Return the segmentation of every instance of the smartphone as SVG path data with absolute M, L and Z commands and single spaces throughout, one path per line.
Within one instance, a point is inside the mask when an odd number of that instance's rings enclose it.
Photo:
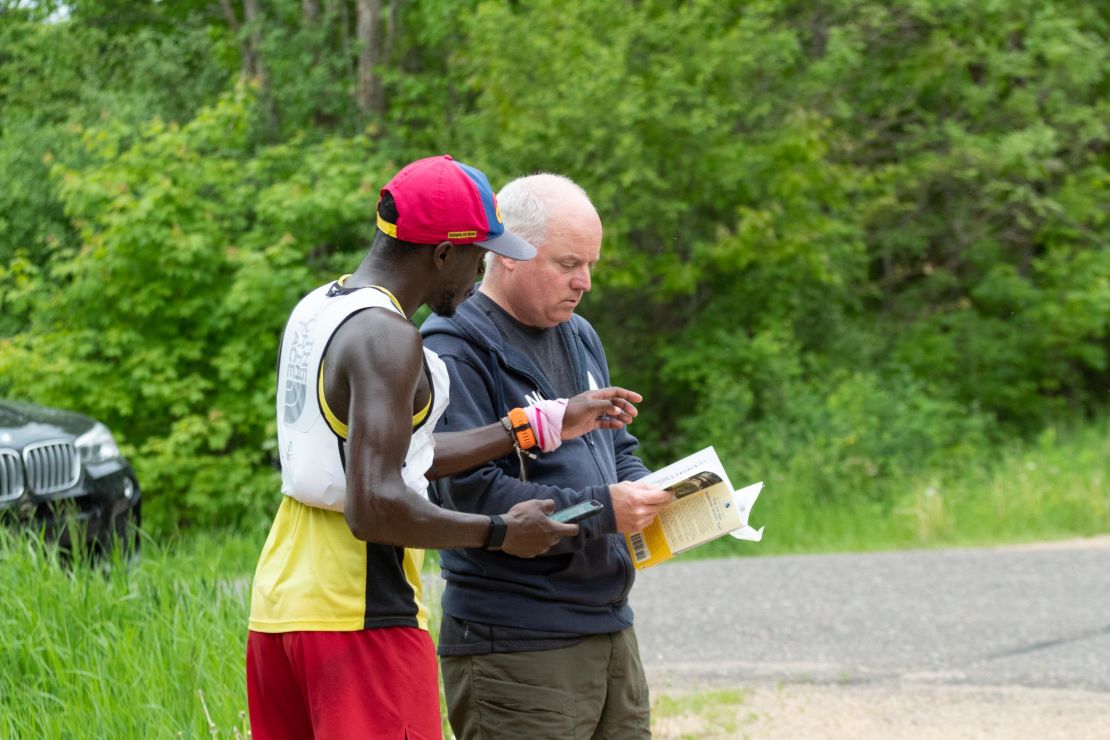
M 550 515 L 550 518 L 556 521 L 566 523 L 574 523 L 598 514 L 605 508 L 598 501 L 591 499 L 555 512 Z

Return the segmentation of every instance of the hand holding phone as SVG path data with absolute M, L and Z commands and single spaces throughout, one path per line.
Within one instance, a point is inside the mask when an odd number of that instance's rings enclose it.
M 551 519 L 559 522 L 568 523 L 575 523 L 580 521 L 600 514 L 605 507 L 596 500 L 590 499 L 555 512 L 549 515 Z

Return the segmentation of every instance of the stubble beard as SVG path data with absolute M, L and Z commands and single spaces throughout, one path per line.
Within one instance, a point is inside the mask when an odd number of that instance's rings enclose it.
M 451 288 L 444 288 L 436 304 L 431 307 L 435 314 L 442 317 L 449 318 L 455 314 L 457 305 L 456 301 L 457 291 Z

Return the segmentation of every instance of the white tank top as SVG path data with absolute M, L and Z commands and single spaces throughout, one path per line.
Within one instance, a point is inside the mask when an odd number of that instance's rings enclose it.
M 332 415 L 323 397 L 323 357 L 331 338 L 347 318 L 365 309 L 381 308 L 405 315 L 389 291 L 374 287 L 343 289 L 341 280 L 322 286 L 304 297 L 293 311 L 284 331 L 279 358 L 276 408 L 278 437 L 282 476 L 282 493 L 310 506 L 339 511 L 344 510 L 346 487 L 345 463 L 348 428 Z M 424 347 L 425 368 L 430 380 L 432 397 L 427 408 L 413 417 L 411 428 L 407 418 L 396 422 L 412 429 L 412 437 L 401 473 L 407 488 L 417 495 L 426 496 L 428 482 L 425 476 L 434 458 L 434 429 L 448 402 L 449 380 L 445 365 L 434 352 Z

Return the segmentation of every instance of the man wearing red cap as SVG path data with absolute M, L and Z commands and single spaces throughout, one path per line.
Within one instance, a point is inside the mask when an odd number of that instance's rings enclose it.
M 539 421 L 535 407 L 514 409 L 500 422 L 456 433 L 432 435 L 448 401 L 448 379 L 442 361 L 423 345 L 409 317 L 423 303 L 448 316 L 472 290 L 487 250 L 515 260 L 531 259 L 536 249 L 504 229 L 485 175 L 448 157 L 433 157 L 406 166 L 381 191 L 374 244 L 355 272 L 310 293 L 293 309 L 280 348 L 276 410 L 283 497 L 257 567 L 252 587 L 247 657 L 247 686 L 252 733 L 255 739 L 321 737 L 439 737 L 441 732 L 436 666 L 419 576 L 423 547 L 482 548 L 530 558 L 577 531 L 577 525 L 559 524 L 546 516 L 555 508 L 550 500 L 527 500 L 491 516 L 443 510 L 425 499 L 427 479 L 460 472 L 512 451 Z M 601 428 L 618 428 L 631 421 L 639 396 L 623 389 L 609 388 L 572 397 L 553 433 L 567 439 Z

